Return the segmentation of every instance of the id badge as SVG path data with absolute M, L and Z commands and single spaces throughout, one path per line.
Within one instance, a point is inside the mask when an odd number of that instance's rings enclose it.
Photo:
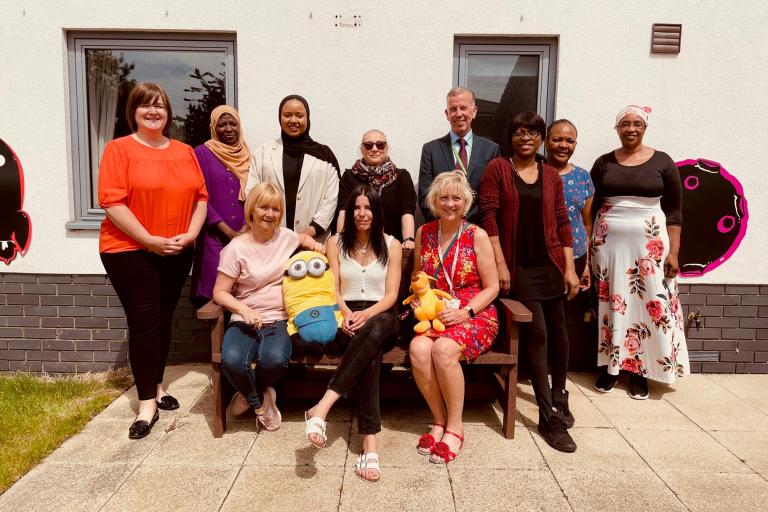
M 461 308 L 460 307 L 460 300 L 455 298 L 451 299 L 444 299 L 444 302 L 448 308 L 457 309 Z

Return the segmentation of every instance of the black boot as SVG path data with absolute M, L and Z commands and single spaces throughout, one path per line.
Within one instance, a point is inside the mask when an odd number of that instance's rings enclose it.
M 574 416 L 570 412 L 568 401 L 569 397 L 569 393 L 564 389 L 553 389 L 552 393 L 553 397 L 553 405 L 561 415 L 566 428 L 571 428 L 574 426 L 575 420 Z
M 540 409 L 539 418 L 538 431 L 546 442 L 553 448 L 559 451 L 570 453 L 575 451 L 577 447 L 574 441 L 567 431 L 567 428 L 560 412 L 555 409 L 550 412 L 549 418 L 546 418 Z

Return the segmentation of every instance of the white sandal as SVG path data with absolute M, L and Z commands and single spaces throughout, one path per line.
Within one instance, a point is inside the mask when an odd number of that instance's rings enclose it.
M 305 434 L 310 443 L 317 448 L 324 448 L 327 441 L 326 429 L 327 425 L 325 420 L 317 416 L 309 417 L 307 412 L 305 410 Z M 323 444 L 315 443 L 310 436 L 312 433 L 320 436 Z
M 360 455 L 357 459 L 355 467 L 355 475 L 362 480 L 369 482 L 378 482 L 381 477 L 381 473 L 379 465 L 379 457 L 377 452 L 368 452 Z M 365 478 L 362 474 L 362 472 L 367 470 L 373 470 L 377 472 L 376 478 L 371 479 Z

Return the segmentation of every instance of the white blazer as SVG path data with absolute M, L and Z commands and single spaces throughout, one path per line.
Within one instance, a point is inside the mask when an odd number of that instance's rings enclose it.
M 338 200 L 339 180 L 336 169 L 329 163 L 305 153 L 299 179 L 295 205 L 283 205 L 284 211 L 294 208 L 294 226 L 286 226 L 286 215 L 282 217 L 281 225 L 301 234 L 313 221 L 327 230 L 332 222 Z M 283 169 L 283 146 L 281 138 L 259 146 L 253 153 L 253 164 L 250 169 L 246 187 L 246 194 L 255 186 L 262 182 L 269 182 L 278 186 L 281 192 L 285 196 Z M 325 236 L 318 237 L 318 241 L 324 240 L 328 232 Z

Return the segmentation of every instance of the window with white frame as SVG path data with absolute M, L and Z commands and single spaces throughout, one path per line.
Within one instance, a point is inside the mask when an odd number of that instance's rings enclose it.
M 554 120 L 555 84 L 557 45 L 555 39 L 520 39 L 516 38 L 489 39 L 456 38 L 454 52 L 454 84 L 466 87 L 475 92 L 478 114 L 472 126 L 474 133 L 491 139 L 503 146 L 509 141 L 503 140 L 505 131 L 510 121 L 519 113 L 525 111 L 536 111 L 549 124 Z
M 66 225 L 70 229 L 97 229 L 105 215 L 98 205 L 97 191 L 99 163 L 107 141 L 131 133 L 124 114 L 128 94 L 138 82 L 157 82 L 167 91 L 174 115 L 170 122 L 170 136 L 193 146 L 200 144 L 210 138 L 210 112 L 214 107 L 225 103 L 236 107 L 235 84 L 235 35 L 144 33 L 140 34 L 120 33 L 73 32 L 68 34 L 68 54 L 73 166 L 74 220 Z

